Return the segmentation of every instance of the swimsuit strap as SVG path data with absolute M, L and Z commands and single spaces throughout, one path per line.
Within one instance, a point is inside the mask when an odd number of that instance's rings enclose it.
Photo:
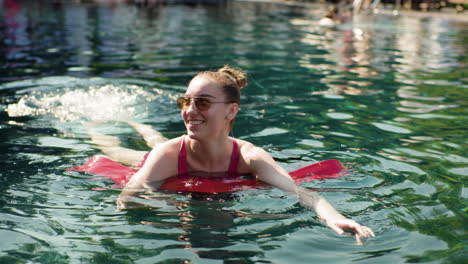
M 180 151 L 179 155 L 178 164 L 178 177 L 180 178 L 184 178 L 189 176 L 188 174 L 188 170 L 187 153 L 185 143 L 185 136 L 183 136 L 181 143 Z M 239 158 L 239 151 L 237 142 L 234 138 L 233 141 L 233 148 L 231 156 L 231 158 L 228 171 L 229 176 L 233 176 L 237 175 L 237 169 Z
M 239 150 L 238 145 L 236 139 L 233 139 L 233 148 L 231 156 L 230 164 L 229 166 L 228 173 L 230 176 L 234 176 L 237 175 L 237 170 L 239 158 Z
M 185 144 L 185 136 L 182 137 L 182 138 L 179 156 L 178 163 L 178 177 L 183 177 L 181 178 L 188 177 L 188 171 L 187 154 Z
M 147 152 L 144 156 L 142 161 L 139 163 L 137 167 L 138 169 L 143 167 L 150 153 L 151 152 Z

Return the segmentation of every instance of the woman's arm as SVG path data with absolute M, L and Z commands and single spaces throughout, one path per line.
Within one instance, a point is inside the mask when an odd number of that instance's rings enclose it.
M 338 212 L 321 196 L 317 193 L 298 186 L 295 183 L 286 171 L 274 161 L 272 157 L 263 149 L 257 147 L 253 147 L 247 151 L 246 162 L 254 171 L 258 178 L 262 181 L 297 195 L 300 202 L 305 206 L 309 208 L 313 208 L 316 212 L 319 218 L 325 222 L 328 226 L 339 234 L 344 234 L 344 229 L 348 229 L 354 231 L 359 245 L 361 243 L 359 238 L 375 236 L 373 232 L 370 228 L 363 226 L 352 220 L 347 218 Z
M 159 187 L 154 184 L 161 184 L 164 179 L 177 175 L 177 167 L 178 147 L 180 144 L 180 140 L 174 139 L 161 144 L 156 148 L 152 150 L 142 168 L 132 176 L 131 180 L 125 185 L 118 198 L 117 203 L 118 209 L 127 209 L 129 200 L 137 193 L 143 192 L 149 189 L 153 189 Z

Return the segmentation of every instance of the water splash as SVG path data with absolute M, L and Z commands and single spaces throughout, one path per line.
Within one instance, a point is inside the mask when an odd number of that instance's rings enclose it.
M 79 87 L 55 89 L 36 89 L 22 96 L 17 103 L 8 105 L 6 109 L 10 117 L 28 116 L 49 115 L 53 116 L 62 122 L 87 122 L 92 121 L 97 122 L 101 122 L 132 119 L 136 116 L 146 115 L 149 103 L 159 97 L 163 96 L 162 90 L 154 89 L 149 89 L 137 85 L 125 84 L 101 84 L 85 87 Z

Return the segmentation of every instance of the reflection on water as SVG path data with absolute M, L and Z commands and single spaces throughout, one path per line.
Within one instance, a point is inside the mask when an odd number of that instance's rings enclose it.
M 107 5 L 4 0 L 0 14 L 0 111 L 1 180 L 0 211 L 0 262 L 15 263 L 26 261 L 41 263 L 153 263 L 162 261 L 204 263 L 238 262 L 243 263 L 303 263 L 307 261 L 338 263 L 392 263 L 413 262 L 462 263 L 466 256 L 466 179 L 468 168 L 466 150 L 466 86 L 467 21 L 439 16 L 405 15 L 362 15 L 332 29 L 317 26 L 326 7 L 318 5 L 312 7 L 231 1 L 218 5 L 156 5 L 151 7 L 125 4 Z M 351 237 L 339 237 L 316 220 L 313 212 L 301 207 L 295 198 L 275 189 L 239 192 L 226 197 L 163 193 L 144 194 L 136 200 L 143 205 L 127 212 L 115 212 L 115 201 L 119 191 L 108 187 L 113 184 L 96 176 L 64 170 L 81 164 L 99 151 L 92 145 L 86 132 L 89 125 L 99 123 L 100 132 L 117 136 L 125 147 L 146 150 L 144 142 L 133 129 L 121 122 L 130 119 L 150 125 L 168 137 L 180 136 L 184 128 L 174 101 L 192 75 L 198 71 L 216 68 L 226 63 L 244 68 L 250 75 L 249 84 L 243 92 L 242 109 L 233 132 L 236 136 L 264 147 L 289 171 L 323 159 L 338 158 L 348 166 L 350 176 L 303 184 L 308 188 L 317 188 L 343 213 L 374 229 L 378 236 L 358 248 Z

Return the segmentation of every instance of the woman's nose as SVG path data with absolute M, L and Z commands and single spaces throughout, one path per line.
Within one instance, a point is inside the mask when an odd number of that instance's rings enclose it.
M 191 112 L 199 110 L 196 107 L 194 99 L 190 99 L 190 104 L 188 108 L 187 107 L 186 112 Z

